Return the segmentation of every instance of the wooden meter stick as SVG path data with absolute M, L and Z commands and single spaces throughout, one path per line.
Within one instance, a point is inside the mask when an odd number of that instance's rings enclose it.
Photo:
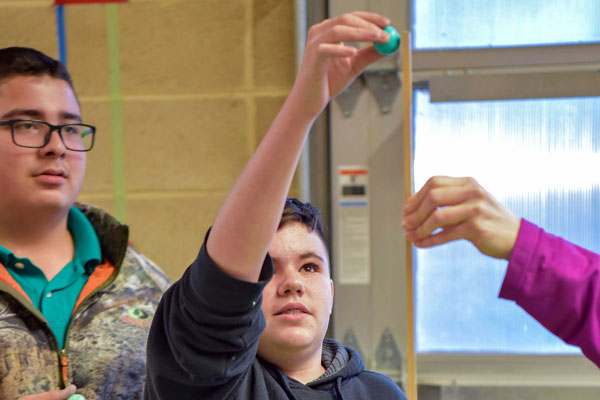
M 403 114 L 403 140 L 404 184 L 405 201 L 409 198 L 412 192 L 412 131 L 413 107 L 412 62 L 411 36 L 409 31 L 402 31 L 401 36 L 402 80 Z M 407 336 L 407 386 L 406 388 L 408 400 L 417 400 L 416 366 L 414 311 L 413 268 L 413 256 L 411 241 L 405 240 L 406 266 Z

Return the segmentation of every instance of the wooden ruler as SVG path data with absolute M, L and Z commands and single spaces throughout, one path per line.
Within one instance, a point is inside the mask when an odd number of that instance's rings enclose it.
M 412 62 L 411 35 L 409 31 L 402 31 L 401 36 L 402 80 L 403 112 L 403 146 L 404 186 L 405 200 L 409 198 L 412 193 L 412 137 L 413 105 Z M 405 240 L 406 264 L 406 295 L 407 311 L 406 315 L 407 337 L 407 386 L 406 388 L 408 400 L 417 400 L 416 366 L 414 311 L 413 266 L 413 258 L 412 245 L 410 241 Z

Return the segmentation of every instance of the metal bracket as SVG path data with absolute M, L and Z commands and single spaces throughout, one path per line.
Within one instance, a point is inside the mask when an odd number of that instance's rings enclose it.
M 345 117 L 351 117 L 354 109 L 358 101 L 359 96 L 362 92 L 364 84 L 361 77 L 359 76 L 347 87 L 340 93 L 336 96 L 336 100 L 342 111 Z
M 402 366 L 402 360 L 400 352 L 392 333 L 389 329 L 386 329 L 383 334 L 375 355 L 375 359 L 378 368 L 390 370 L 400 370 Z
M 401 87 L 401 83 L 398 74 L 398 70 L 394 68 L 395 69 L 375 70 L 368 70 L 363 73 L 363 76 L 367 86 L 373 94 L 377 102 L 382 113 L 386 114 L 390 112 L 398 91 Z
M 390 56 L 384 58 L 370 66 L 343 91 L 337 95 L 336 100 L 340 107 L 345 117 L 351 117 L 360 95 L 365 84 L 372 93 L 376 100 L 382 114 L 386 114 L 390 112 L 398 91 L 401 87 L 401 82 L 399 76 L 399 70 L 395 58 Z
M 352 329 L 350 329 L 352 328 L 348 329 L 344 335 L 342 343 L 345 346 L 353 348 L 358 353 L 366 364 L 366 360 L 364 354 L 360 345 L 359 344 L 357 337 Z

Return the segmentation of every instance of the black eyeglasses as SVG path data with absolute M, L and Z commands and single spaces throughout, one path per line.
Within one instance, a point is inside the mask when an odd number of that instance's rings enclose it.
M 96 128 L 94 126 L 85 124 L 71 124 L 53 125 L 44 121 L 21 119 L 13 119 L 9 120 L 0 120 L 0 126 L 10 126 L 13 143 L 18 146 L 29 148 L 43 148 L 49 143 L 53 130 L 57 131 L 65 148 L 74 151 L 85 152 L 91 150 L 94 144 Z

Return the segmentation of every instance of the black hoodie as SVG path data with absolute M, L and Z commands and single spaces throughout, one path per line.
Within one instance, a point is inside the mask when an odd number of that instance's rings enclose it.
M 273 275 L 273 267 L 269 256 L 265 261 L 258 284 L 231 278 L 212 262 L 203 245 L 197 258 L 181 279 L 164 294 L 153 320 L 147 347 L 147 375 L 145 399 L 179 400 L 270 399 L 336 399 L 340 400 L 367 399 L 407 399 L 399 388 L 389 377 L 365 369 L 359 354 L 331 339 L 325 339 L 323 343 L 322 362 L 327 371 L 315 381 L 304 384 L 287 376 L 276 366 L 256 356 L 259 337 L 265 326 L 265 320 L 261 310 L 261 292 Z

